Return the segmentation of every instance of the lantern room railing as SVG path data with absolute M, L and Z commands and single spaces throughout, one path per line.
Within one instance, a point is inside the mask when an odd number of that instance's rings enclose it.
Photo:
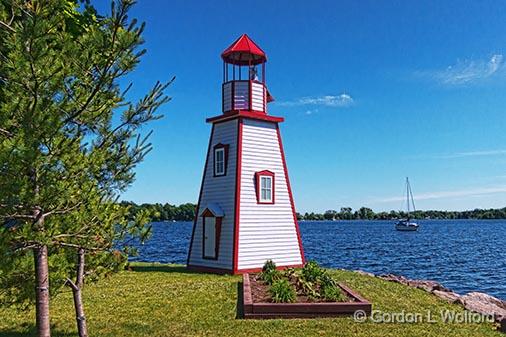
M 262 113 L 266 113 L 267 92 L 264 83 L 256 80 L 234 80 L 223 83 L 222 88 L 222 108 L 224 113 L 243 110 Z

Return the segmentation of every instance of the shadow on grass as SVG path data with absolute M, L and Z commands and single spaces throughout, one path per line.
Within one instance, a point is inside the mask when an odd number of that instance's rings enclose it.
M 36 326 L 32 324 L 28 325 L 23 324 L 21 329 L 17 330 L 0 330 L 0 337 L 36 337 L 37 333 Z M 51 337 L 75 337 L 76 334 L 59 331 L 53 327 L 51 327 Z
M 238 282 L 237 285 L 237 295 L 236 314 L 236 319 L 242 319 L 244 318 L 243 303 L 243 290 L 242 292 L 243 286 L 243 282 Z
M 149 264 L 143 265 L 132 264 L 126 268 L 128 271 L 139 272 L 161 272 L 172 273 L 195 274 L 202 274 L 202 272 L 195 271 L 187 269 L 185 265 L 171 265 L 157 264 L 147 265 Z

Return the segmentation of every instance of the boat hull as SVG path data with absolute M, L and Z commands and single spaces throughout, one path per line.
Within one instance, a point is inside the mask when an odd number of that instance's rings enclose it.
M 396 230 L 401 231 L 417 231 L 419 227 L 419 225 L 415 223 L 405 222 L 400 222 L 395 225 Z

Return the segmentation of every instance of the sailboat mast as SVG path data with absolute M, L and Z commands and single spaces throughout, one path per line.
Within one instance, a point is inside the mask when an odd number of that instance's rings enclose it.
M 415 208 L 414 200 L 412 192 L 410 185 L 409 186 L 409 194 L 411 198 L 411 202 L 413 207 L 413 211 L 416 211 L 416 206 Z
M 410 205 L 409 200 L 409 181 L 407 176 L 406 178 L 406 190 L 407 212 L 407 218 L 409 222 Z

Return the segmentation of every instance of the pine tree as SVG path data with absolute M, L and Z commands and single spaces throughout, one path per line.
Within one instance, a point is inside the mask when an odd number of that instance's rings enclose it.
M 151 149 L 147 134 L 141 137 L 141 127 L 161 117 L 155 111 L 170 99 L 163 93 L 170 83 L 157 83 L 139 102 L 133 103 L 126 98 L 129 86 L 122 90 L 119 84 L 120 79 L 135 69 L 145 51 L 141 49 L 144 25 L 128 18 L 127 14 L 134 2 L 130 0 L 112 2 L 110 15 L 100 17 L 90 3 L 74 0 L 5 0 L 0 3 L 0 252 L 0 297 L 3 302 L 25 303 L 35 299 L 38 336 L 50 336 L 49 297 L 67 284 L 73 289 L 77 316 L 85 325 L 78 328 L 81 336 L 87 335 L 80 291 L 86 272 L 94 275 L 116 269 L 128 249 L 120 253 L 114 245 L 115 240 L 147 235 L 147 214 L 142 212 L 132 219 L 127 208 L 117 204 L 117 198 L 134 180 L 134 169 Z M 89 257 L 87 272 L 84 268 L 85 255 Z M 71 280 L 70 273 L 77 273 L 76 282 Z

